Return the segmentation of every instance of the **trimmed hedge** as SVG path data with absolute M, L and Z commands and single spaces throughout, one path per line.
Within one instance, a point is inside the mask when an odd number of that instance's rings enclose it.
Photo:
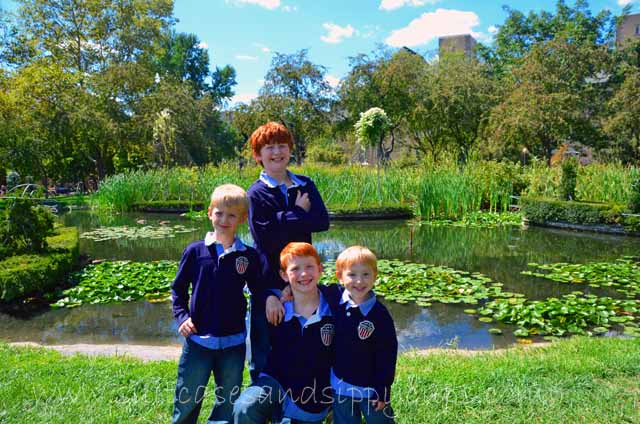
M 624 205 L 616 204 L 596 203 L 569 201 L 535 198 L 521 197 L 519 204 L 524 215 L 531 223 L 538 224 L 544 224 L 552 222 L 563 222 L 580 225 L 605 225 L 622 226 L 626 230 L 632 232 L 640 232 L 640 217 L 624 215 L 629 212 Z
M 43 254 L 29 254 L 12 256 L 0 261 L 0 301 L 8 302 L 25 297 L 32 294 L 43 293 L 54 288 L 62 282 L 67 274 L 72 271 L 78 260 L 79 254 L 78 232 L 75 227 L 61 227 L 56 229 L 56 234 L 47 238 L 48 248 Z

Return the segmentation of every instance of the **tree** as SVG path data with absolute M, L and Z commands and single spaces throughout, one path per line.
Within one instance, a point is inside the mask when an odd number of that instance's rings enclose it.
M 326 69 L 311 62 L 307 56 L 307 50 L 301 50 L 292 54 L 275 53 L 271 65 L 265 77 L 265 82 L 258 98 L 251 102 L 250 106 L 265 120 L 281 121 L 292 132 L 296 153 L 296 158 L 299 165 L 304 160 L 307 142 L 316 134 L 322 131 L 322 127 L 329 121 L 327 116 L 331 101 L 329 84 L 325 79 Z
M 553 149 L 563 142 L 573 140 L 589 145 L 595 145 L 600 139 L 597 119 L 599 112 L 596 108 L 606 94 L 606 81 L 610 73 L 609 66 L 610 62 L 607 50 L 603 47 L 580 44 L 565 38 L 557 38 L 548 42 L 536 44 L 523 60 L 522 66 L 514 70 L 507 83 L 508 93 L 503 101 L 492 110 L 485 136 L 493 143 L 494 148 L 502 154 L 516 154 L 523 146 L 534 154 L 550 160 Z
M 517 66 L 538 43 L 546 43 L 558 37 L 562 37 L 580 45 L 608 45 L 613 42 L 615 35 L 616 21 L 610 11 L 604 10 L 593 16 L 586 0 L 576 0 L 574 7 L 568 6 L 564 0 L 559 0 L 556 4 L 555 13 L 544 11 L 532 11 L 527 15 L 508 6 L 503 7 L 508 16 L 495 35 L 495 40 L 491 47 L 478 45 L 479 55 L 491 66 L 498 75 L 503 76 L 509 74 L 513 67 Z
M 161 52 L 157 60 L 158 72 L 161 78 L 170 78 L 178 82 L 188 82 L 193 89 L 194 97 L 198 98 L 206 94 L 211 95 L 217 106 L 233 96 L 233 88 L 236 84 L 234 68 L 228 65 L 222 68 L 218 68 L 212 73 L 209 68 L 210 60 L 208 52 L 201 44 L 197 36 L 193 34 L 179 33 L 171 31 L 164 35 L 161 45 Z
M 378 163 L 384 160 L 383 143 L 386 133 L 391 127 L 391 122 L 383 109 L 374 107 L 360 114 L 360 119 L 355 123 L 356 138 L 359 144 L 363 147 L 376 147 L 378 154 Z
M 449 53 L 443 55 L 429 67 L 429 71 L 420 82 L 423 95 L 419 99 L 411 117 L 409 128 L 414 135 L 413 146 L 424 151 L 428 148 L 434 154 L 445 146 L 450 146 L 457 151 L 460 162 L 465 163 L 471 149 L 479 138 L 481 126 L 486 119 L 487 112 L 497 101 L 496 87 L 486 73 L 486 67 L 481 63 L 460 53 Z
M 636 67 L 626 67 L 624 82 L 607 104 L 609 115 L 606 119 L 604 125 L 605 132 L 611 139 L 612 143 L 608 150 L 612 150 L 613 154 L 622 161 L 628 163 L 638 163 L 640 160 L 640 68 Z
M 375 52 L 370 56 L 362 55 L 350 58 L 351 70 L 347 76 L 342 82 L 338 91 L 338 109 L 342 111 L 341 121 L 338 125 L 344 130 L 350 130 L 358 119 L 361 113 L 375 106 L 384 109 L 391 123 L 389 131 L 390 139 L 387 145 L 381 144 L 378 152 L 382 154 L 381 160 L 387 161 L 394 148 L 397 134 L 415 109 L 417 101 L 420 97 L 417 82 L 421 80 L 427 64 L 423 57 L 408 49 L 401 49 L 392 54 L 390 51 L 382 50 Z

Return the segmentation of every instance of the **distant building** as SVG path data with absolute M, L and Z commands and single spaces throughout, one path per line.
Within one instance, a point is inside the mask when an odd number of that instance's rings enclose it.
M 616 35 L 616 44 L 619 46 L 623 46 L 631 41 L 640 39 L 640 13 L 636 14 L 632 14 L 625 16 L 617 26 Z
M 439 38 L 439 54 L 441 55 L 445 52 L 454 52 L 459 51 L 464 52 L 466 56 L 471 57 L 475 56 L 474 49 L 477 43 L 475 39 L 469 34 L 463 34 L 459 35 L 444 36 Z

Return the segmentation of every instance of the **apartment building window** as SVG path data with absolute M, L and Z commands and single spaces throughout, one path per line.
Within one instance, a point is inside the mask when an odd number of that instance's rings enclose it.
M 640 25 L 637 25 L 635 29 L 635 34 L 640 36 Z

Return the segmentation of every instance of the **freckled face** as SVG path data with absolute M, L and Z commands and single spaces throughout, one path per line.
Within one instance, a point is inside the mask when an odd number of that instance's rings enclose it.
M 351 296 L 351 297 L 356 304 L 362 303 L 368 299 L 370 295 L 369 293 L 373 287 L 376 277 L 373 269 L 369 265 L 362 263 L 355 263 L 342 270 L 339 279 Z
M 314 257 L 306 256 L 295 256 L 291 258 L 285 271 L 280 271 L 281 276 L 284 280 L 289 282 L 295 298 L 295 293 L 309 293 L 317 290 L 317 284 L 321 274 L 322 269 Z
M 275 143 L 273 144 L 264 145 L 260 150 L 259 154 L 255 155 L 255 159 L 261 162 L 265 171 L 269 174 L 272 173 L 280 173 L 287 169 L 291 154 L 290 146 L 286 143 Z

